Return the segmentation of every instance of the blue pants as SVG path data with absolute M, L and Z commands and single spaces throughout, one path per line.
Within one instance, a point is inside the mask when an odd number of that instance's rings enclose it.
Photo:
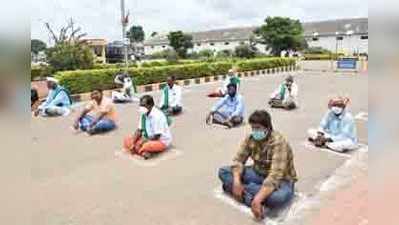
M 102 119 L 96 123 L 91 132 L 91 134 L 93 134 L 104 133 L 112 130 L 116 128 L 116 124 L 111 120 L 107 119 Z M 80 123 L 79 123 L 81 131 L 87 132 L 94 119 L 92 116 L 86 115 L 80 119 Z
M 245 167 L 245 168 L 241 177 L 244 187 L 244 191 L 243 196 L 244 204 L 250 207 L 253 200 L 256 195 L 262 187 L 265 177 L 258 174 L 254 171 L 252 167 Z M 270 208 L 275 208 L 282 207 L 292 199 L 294 195 L 294 183 L 291 181 L 282 181 L 279 188 L 277 189 L 265 200 L 264 205 Z M 232 168 L 228 166 L 219 169 L 219 177 L 223 184 L 223 188 L 226 193 L 232 194 L 233 181 L 233 177 Z

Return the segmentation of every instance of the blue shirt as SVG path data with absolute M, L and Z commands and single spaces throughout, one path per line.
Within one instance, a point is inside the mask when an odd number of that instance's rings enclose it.
M 345 111 L 339 116 L 336 116 L 330 109 L 323 118 L 320 124 L 320 129 L 329 134 L 334 142 L 349 139 L 356 143 L 357 143 L 356 126 L 355 121 L 353 117 L 350 113 Z
M 237 94 L 236 95 L 233 99 L 228 95 L 221 99 L 213 106 L 212 111 L 213 112 L 219 111 L 229 117 L 238 116 L 244 117 L 244 107 L 243 98 L 241 95 Z
M 63 87 L 61 86 L 57 86 L 57 88 L 53 90 L 50 90 L 45 102 L 38 108 L 44 109 L 46 108 L 58 106 L 59 107 L 70 107 L 71 105 L 70 99 L 67 93 Z

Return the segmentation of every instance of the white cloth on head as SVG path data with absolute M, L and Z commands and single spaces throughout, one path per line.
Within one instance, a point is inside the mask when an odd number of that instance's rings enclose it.
M 146 118 L 146 129 L 147 133 L 150 138 L 155 136 L 156 135 L 161 135 L 160 140 L 163 143 L 167 146 L 170 146 L 172 142 L 172 137 L 170 129 L 165 114 L 157 108 L 153 107 L 150 113 Z M 142 126 L 141 121 L 141 117 L 140 115 L 139 125 L 139 129 L 143 129 Z
M 60 82 L 58 80 L 53 77 L 48 77 L 47 76 L 46 81 L 50 81 L 58 84 Z

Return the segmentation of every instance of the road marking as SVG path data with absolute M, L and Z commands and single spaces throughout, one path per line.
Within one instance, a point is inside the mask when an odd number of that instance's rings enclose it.
M 356 121 L 357 120 L 368 121 L 368 113 L 366 112 L 361 112 L 359 113 L 355 116 Z
M 301 144 L 307 149 L 313 151 L 318 151 L 325 152 L 339 156 L 347 158 L 349 158 L 352 156 L 350 155 L 345 153 L 341 153 L 337 152 L 327 149 L 323 148 L 319 148 L 315 146 L 311 143 L 309 141 L 305 141 Z
M 153 158 L 148 160 L 144 160 L 143 158 L 136 155 L 133 155 L 128 153 L 124 150 L 115 151 L 114 156 L 120 159 L 127 160 L 128 160 L 134 163 L 139 166 L 144 167 L 153 167 L 158 166 L 161 162 L 169 160 L 173 160 L 177 158 L 183 154 L 183 152 L 179 150 L 175 149 L 170 149 Z
M 307 202 L 307 198 L 304 194 L 300 193 L 295 193 L 294 199 L 292 201 L 289 205 L 277 211 L 275 210 L 271 210 L 266 213 L 266 217 L 262 224 L 269 225 L 283 225 L 286 221 L 290 220 L 298 214 L 302 209 Z M 239 211 L 247 215 L 248 217 L 253 218 L 253 215 L 250 208 L 243 204 L 239 203 L 231 197 L 229 195 L 225 194 L 221 187 L 219 187 L 214 189 L 213 194 L 214 197 L 219 200 Z

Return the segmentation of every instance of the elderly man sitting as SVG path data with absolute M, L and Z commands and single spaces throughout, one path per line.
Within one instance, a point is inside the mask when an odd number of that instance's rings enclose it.
M 49 93 L 44 103 L 39 106 L 37 110 L 34 111 L 34 116 L 39 116 L 37 115 L 53 117 L 58 116 L 68 116 L 71 111 L 72 100 L 68 91 L 63 87 L 58 84 L 59 82 L 55 78 L 49 77 L 47 79 L 47 86 L 49 90 Z
M 297 107 L 297 103 L 298 87 L 296 83 L 294 83 L 294 77 L 290 74 L 285 80 L 285 82 L 278 87 L 271 95 L 271 100 L 270 98 L 269 105 L 273 108 L 281 108 L 289 110 L 295 109 Z
M 317 147 L 325 147 L 334 151 L 343 152 L 349 150 L 355 150 L 358 146 L 357 142 L 356 127 L 355 121 L 351 113 L 347 111 L 347 105 L 350 99 L 341 97 L 337 97 L 330 100 L 328 107 L 329 109 L 322 120 L 318 129 L 311 129 L 308 131 L 309 139 Z
M 222 86 L 214 92 L 208 94 L 208 97 L 214 98 L 218 98 L 223 97 L 227 95 L 228 87 L 229 84 L 235 84 L 237 88 L 237 92 L 238 92 L 240 87 L 241 81 L 239 77 L 237 75 L 237 69 L 233 68 L 234 69 L 230 69 L 225 80 L 223 82 Z

